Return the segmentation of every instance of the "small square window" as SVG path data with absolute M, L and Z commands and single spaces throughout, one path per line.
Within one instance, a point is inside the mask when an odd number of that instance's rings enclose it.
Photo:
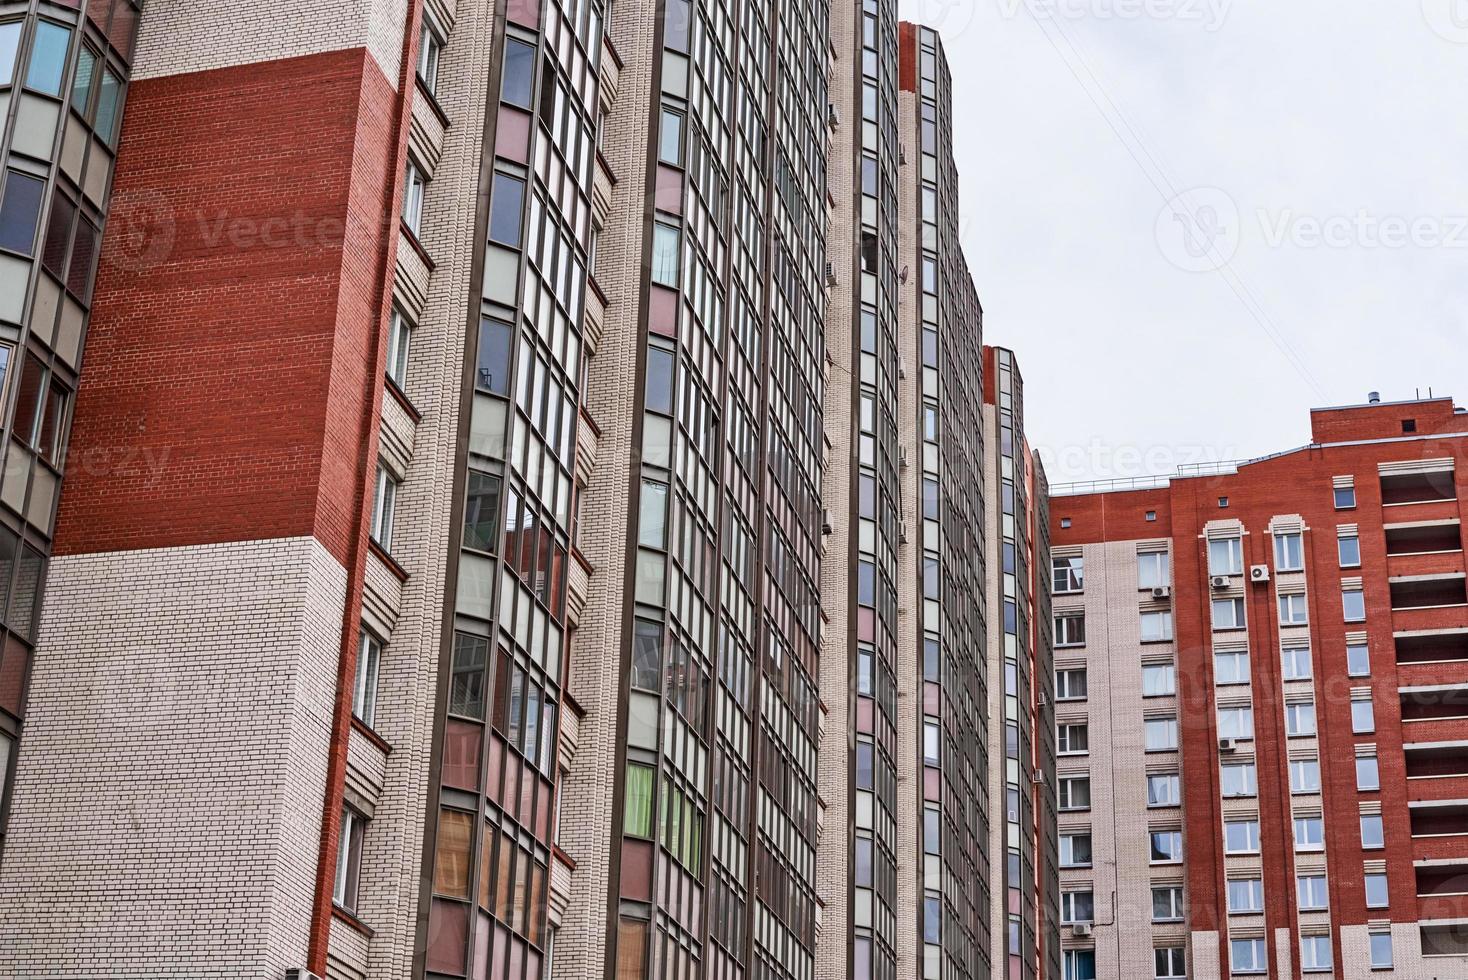
M 1145 520 L 1149 522 L 1155 522 L 1157 518 L 1156 511 L 1147 511 L 1145 515 Z
M 1417 431 L 1417 424 L 1415 419 L 1404 419 L 1402 422 L 1402 431 L 1405 433 L 1413 433 Z
M 1334 504 L 1336 509 L 1351 509 L 1357 506 L 1355 486 L 1347 486 L 1334 488 Z
M 1061 520 L 1060 525 L 1062 529 L 1069 529 L 1072 525 L 1072 519 L 1068 517 L 1063 517 Z
M 1220 496 L 1218 499 L 1218 506 L 1221 508 L 1229 508 L 1229 496 Z

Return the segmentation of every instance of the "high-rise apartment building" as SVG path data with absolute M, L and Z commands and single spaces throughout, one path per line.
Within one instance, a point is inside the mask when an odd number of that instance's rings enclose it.
M 1051 976 L 1048 756 L 1044 480 L 1024 444 L 1017 371 L 1007 350 L 986 371 L 980 308 L 959 246 L 948 71 L 935 32 L 899 22 L 891 0 L 832 8 L 759 0 L 679 0 L 613 7 L 596 0 L 367 0 L 356 5 L 104 0 L 0 2 L 0 64 L 13 67 L 0 190 L 0 342 L 8 435 L 0 520 L 9 535 L 0 694 L 0 975 L 374 978 L 926 980 Z M 1020 610 L 1013 630 L 990 604 L 1001 594 Z
M 1468 974 L 1468 671 L 1468 616 L 1462 523 L 1467 504 L 1468 414 L 1444 397 L 1383 404 L 1374 395 L 1368 404 L 1314 411 L 1310 445 L 1245 463 L 1212 467 L 1149 483 L 1094 488 L 1051 500 L 1063 942 L 1067 977 L 1394 977 L 1439 980 Z

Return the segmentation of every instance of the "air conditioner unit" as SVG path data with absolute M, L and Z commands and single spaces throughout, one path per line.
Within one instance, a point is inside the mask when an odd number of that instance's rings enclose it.
M 833 527 L 830 520 L 830 510 L 823 507 L 821 516 L 822 524 L 821 530 L 823 535 L 828 535 L 833 533 Z
M 834 130 L 839 127 L 840 121 L 840 114 L 838 109 L 834 103 L 828 103 L 828 121 L 830 128 Z
M 1171 591 L 1169 586 L 1159 586 L 1151 588 L 1151 595 L 1154 600 L 1170 599 Z
M 827 262 L 825 266 L 825 279 L 827 287 L 833 287 L 837 285 L 837 279 L 833 263 Z
M 304 968 L 288 968 L 285 972 L 285 980 L 321 980 L 321 978 L 315 974 Z
M 904 469 L 908 466 L 907 449 L 905 446 L 900 447 L 899 460 L 899 466 Z
M 1231 738 L 1221 738 L 1219 741 L 1219 749 L 1220 753 L 1231 753 L 1235 751 L 1236 747 L 1236 740 Z
M 1045 774 L 1041 771 L 1037 770 L 1032 773 L 1031 779 L 1033 784 L 1045 784 Z
M 899 543 L 906 543 L 908 539 L 906 522 L 904 521 L 899 523 Z
M 1251 565 L 1250 572 L 1250 580 L 1255 583 L 1267 583 L 1270 579 L 1270 571 L 1267 565 L 1261 564 Z
M 1075 923 L 1072 928 L 1072 934 L 1076 937 L 1087 937 L 1091 935 L 1092 931 L 1092 924 L 1088 923 Z
M 1045 706 L 1048 702 L 1048 698 L 1044 692 L 1038 692 L 1037 702 L 1039 706 Z
M 1230 587 L 1231 583 L 1230 577 L 1226 575 L 1215 575 L 1211 577 L 1211 586 L 1215 589 L 1226 589 Z

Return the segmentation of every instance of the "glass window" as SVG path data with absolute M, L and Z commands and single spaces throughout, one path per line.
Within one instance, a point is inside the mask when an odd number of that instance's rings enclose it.
M 1268 959 L 1265 939 L 1260 938 L 1252 939 L 1230 939 L 1230 957 L 1232 972 L 1250 974 L 1265 974 L 1268 968 Z
M 1074 668 L 1056 671 L 1056 700 L 1084 700 L 1087 696 L 1087 671 L 1083 668 Z
M 1211 575 L 1233 575 L 1242 573 L 1242 543 L 1240 537 L 1209 540 L 1209 569 Z
M 1245 627 L 1245 611 L 1244 600 L 1240 597 L 1212 599 L 1213 626 L 1214 630 L 1221 630 L 1240 629 Z
M 1325 875 L 1299 875 L 1297 879 L 1297 892 L 1299 905 L 1302 910 L 1320 910 L 1328 908 L 1328 892 L 1327 879 Z
M 486 694 L 486 679 L 489 660 L 489 643 L 488 638 L 460 632 L 454 634 L 454 646 L 449 709 L 450 714 L 481 720 L 485 718 Z
M 443 46 L 443 33 L 429 9 L 425 7 L 421 19 L 419 57 L 417 73 L 429 94 L 435 94 L 438 77 L 439 64 Z
M 394 308 L 391 314 L 389 329 L 389 345 L 386 364 L 386 374 L 400 390 L 405 390 L 409 351 L 411 343 L 412 325 L 398 309 Z
M 118 124 L 121 118 L 122 80 L 109 69 L 104 68 L 98 98 L 94 124 L 98 135 L 110 145 L 116 141 Z
M 1343 600 L 1343 609 L 1344 617 L 1347 622 L 1358 622 L 1366 620 L 1366 613 L 1363 590 L 1344 590 L 1342 594 Z
M 1060 724 L 1058 728 L 1058 740 L 1057 751 L 1061 754 L 1082 754 L 1087 751 L 1088 743 L 1088 728 L 1086 724 Z M 936 735 L 936 725 L 934 731 Z
M 435 866 L 433 893 L 459 898 L 468 898 L 471 878 L 470 865 L 470 855 L 472 850 L 474 813 L 442 808 L 436 841 Z
M 1181 921 L 1185 914 L 1182 888 L 1178 886 L 1161 886 L 1152 888 L 1152 921 L 1157 922 Z
M 653 691 L 660 691 L 662 628 L 657 622 L 637 618 L 635 622 L 635 630 L 630 681 L 632 687 Z
M 1348 643 L 1346 650 L 1347 654 L 1348 670 L 1350 676 L 1369 676 L 1371 671 L 1368 645 L 1363 643 Z
M 647 354 L 645 390 L 645 407 L 649 410 L 668 415 L 672 415 L 675 361 L 674 352 L 660 346 L 649 346 Z
M 1095 950 L 1066 950 L 1063 954 L 1063 980 L 1096 980 Z
M 1281 625 L 1301 625 L 1308 622 L 1308 608 L 1305 594 L 1290 594 L 1278 596 L 1279 616 Z
M 1138 581 L 1140 589 L 1152 589 L 1170 585 L 1170 560 L 1168 552 L 1140 553 L 1138 559 Z
M 1076 834 L 1061 834 L 1060 839 L 1060 862 L 1063 867 L 1089 867 L 1092 863 L 1092 839 L 1090 833 L 1078 833 Z
M 1223 798 L 1254 797 L 1257 793 L 1257 783 L 1255 766 L 1251 763 L 1238 763 L 1221 765 L 1221 785 Z
M 1228 880 L 1227 887 L 1227 896 L 1228 910 L 1231 914 L 1246 913 L 1255 913 L 1263 911 L 1264 896 L 1263 891 L 1263 884 L 1261 879 Z
M 525 180 L 503 173 L 495 172 L 493 179 L 489 236 L 491 241 L 514 248 L 521 247 L 521 226 L 525 189 Z
M 1230 739 L 1249 739 L 1253 738 L 1252 715 L 1252 707 L 1220 707 L 1217 712 L 1219 737 Z
M 415 236 L 419 235 L 427 182 L 426 178 L 415 162 L 410 159 L 406 169 L 401 218 L 408 229 Z
M 60 280 L 66 279 L 68 251 L 71 239 L 72 226 L 77 210 L 76 205 L 63 193 L 53 190 L 51 207 L 47 220 L 47 229 L 42 252 L 42 265 Z
M 1362 845 L 1363 849 L 1380 849 L 1384 847 L 1384 834 L 1383 819 L 1380 814 L 1362 814 L 1360 818 L 1360 825 Z
M 1331 940 L 1329 936 L 1303 936 L 1301 942 L 1302 970 L 1307 971 L 1328 971 L 1332 969 L 1332 953 Z
M 1321 817 L 1315 816 L 1297 817 L 1293 821 L 1295 844 L 1297 851 L 1319 851 L 1324 849 L 1323 832 L 1323 821 Z
M 1369 933 L 1370 941 L 1370 964 L 1373 969 L 1387 970 L 1394 967 L 1394 959 L 1392 933 L 1385 931 L 1378 931 Z
M 1339 557 L 1341 567 L 1358 567 L 1361 563 L 1361 559 L 1359 537 L 1355 536 L 1339 537 L 1338 542 Z
M 91 100 L 92 87 L 96 71 L 97 55 L 89 46 L 83 46 L 80 52 L 72 84 L 70 101 L 72 108 L 87 118 Z
M 1173 980 L 1186 977 L 1186 964 L 1185 949 L 1181 947 L 1167 947 L 1154 949 L 1154 976 L 1159 980 Z
M 1172 751 L 1177 750 L 1178 742 L 1178 725 L 1175 717 L 1165 717 L 1144 719 L 1144 732 L 1145 748 L 1147 752 Z
M 1380 789 L 1379 765 L 1377 756 L 1358 756 L 1356 760 L 1356 774 L 1358 791 L 1376 791 Z
M 1317 759 L 1298 759 L 1290 761 L 1290 780 L 1292 793 L 1299 794 L 1313 794 L 1321 791 L 1319 763 Z
M 1279 571 L 1298 571 L 1303 569 L 1303 551 L 1302 534 L 1296 532 L 1275 535 L 1275 550 L 1276 566 Z
M 1286 723 L 1287 735 L 1292 737 L 1305 736 L 1312 736 L 1316 734 L 1316 718 L 1314 701 L 1290 703 L 1286 704 Z
M 1155 831 L 1150 833 L 1150 863 L 1176 863 L 1183 861 L 1182 835 L 1180 831 Z
M 360 637 L 354 684 L 353 715 L 370 728 L 374 725 L 378 676 L 382 645 L 380 640 L 363 627 Z
M 1084 565 L 1083 558 L 1079 556 L 1073 557 L 1061 557 L 1052 559 L 1052 566 L 1053 588 L 1055 593 L 1075 593 L 1083 591 L 1084 571 Z
M 513 340 L 513 326 L 507 322 L 490 318 L 482 318 L 480 324 L 476 383 L 480 389 L 503 395 L 508 393 L 511 352 Z
M 639 544 L 651 548 L 662 549 L 666 547 L 666 530 L 669 484 L 656 481 L 642 480 L 638 530 Z
M 1354 486 L 1338 487 L 1334 489 L 1334 504 L 1337 509 L 1348 509 L 1356 507 L 1356 495 Z
M 1366 904 L 1368 908 L 1387 908 L 1390 903 L 1389 897 L 1388 876 L 1382 873 L 1364 875 Z
M 51 95 L 60 95 L 71 33 L 71 29 L 41 19 L 37 24 L 35 37 L 26 78 L 26 87 Z
M 362 853 L 362 843 L 366 819 L 349 807 L 344 807 L 339 828 L 336 873 L 333 894 L 333 902 L 349 912 L 354 911 L 357 903 Z
M 681 256 L 681 236 L 678 228 L 658 221 L 654 226 L 654 232 L 651 262 L 651 277 L 653 282 L 672 288 L 678 288 Z
M 1250 683 L 1249 655 L 1247 651 L 1231 651 L 1215 653 L 1215 683 L 1220 686 L 1246 684 Z
M 1306 646 L 1290 646 L 1282 648 L 1282 656 L 1283 676 L 1284 680 L 1310 680 L 1313 675 L 1310 647 Z
M 535 47 L 515 38 L 506 37 L 504 45 L 504 70 L 501 97 L 504 102 L 526 109 L 532 104 L 536 55 Z
M 23 22 L 19 20 L 13 20 L 0 25 L 0 86 L 8 86 L 13 82 L 16 59 Z
M 371 527 L 371 536 L 385 551 L 391 551 L 395 498 L 399 482 L 380 463 L 377 469 Z
M 625 772 L 623 833 L 629 836 L 649 839 L 652 834 L 652 803 L 654 769 L 650 766 L 628 762 Z
M 1094 894 L 1090 890 L 1063 892 L 1061 898 L 1062 922 L 1068 924 L 1094 922 Z
M 1090 808 L 1090 782 L 1089 777 L 1060 777 L 1059 782 L 1059 809 L 1064 810 L 1086 810 Z
M 1366 696 L 1365 698 L 1353 698 L 1351 703 L 1352 715 L 1353 733 L 1358 734 L 1370 733 L 1375 731 L 1373 702 Z
M 664 107 L 660 114 L 659 161 L 681 167 L 683 161 L 683 153 L 685 118 L 683 113 Z
M 1225 822 L 1225 845 L 1227 853 L 1252 853 L 1259 851 L 1260 835 L 1259 821 L 1255 820 L 1234 820 Z
M 1161 774 L 1148 774 L 1147 779 L 1148 807 L 1173 807 L 1181 805 L 1180 790 L 1180 776 L 1175 773 L 1165 773 Z
M 1076 646 L 1085 644 L 1085 621 L 1084 612 L 1079 613 L 1068 613 L 1057 615 L 1054 621 L 1054 637 L 1056 646 Z
M 1166 664 L 1146 664 L 1142 666 L 1143 688 L 1143 697 L 1170 696 L 1176 694 L 1176 669 L 1172 663 Z
M 66 281 L 68 289 L 83 300 L 89 300 L 92 277 L 92 264 L 98 247 L 99 233 L 95 224 L 84 214 L 77 223 Z
M 33 254 L 36 234 L 45 185 L 43 180 L 15 170 L 9 170 L 6 175 L 3 197 L 0 197 L 0 247 L 27 255 Z
M 1148 611 L 1140 613 L 1140 638 L 1142 643 L 1168 641 L 1173 638 L 1172 615 L 1171 611 Z

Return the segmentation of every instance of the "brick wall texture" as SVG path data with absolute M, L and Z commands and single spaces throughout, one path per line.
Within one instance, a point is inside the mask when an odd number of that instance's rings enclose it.
M 344 568 L 313 538 L 294 538 L 56 558 L 52 563 L 42 627 L 46 642 L 34 668 L 26 732 L 19 751 L 0 893 L 0 976 L 93 978 L 225 977 L 279 980 L 287 967 L 305 965 L 346 578 Z

